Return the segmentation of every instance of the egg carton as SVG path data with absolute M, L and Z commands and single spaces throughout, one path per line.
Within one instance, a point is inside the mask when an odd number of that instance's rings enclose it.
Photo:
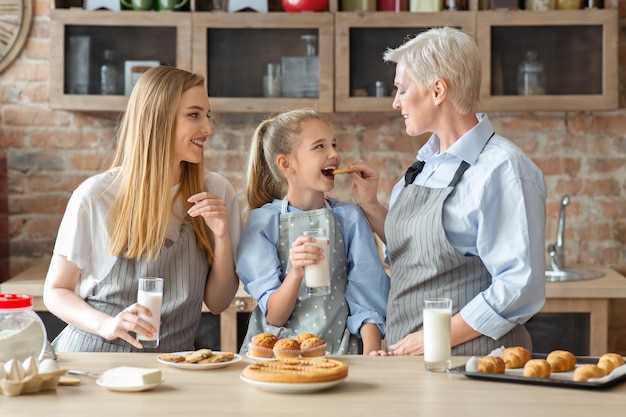
M 0 379 L 0 393 L 6 396 L 15 396 L 47 390 L 56 389 L 59 382 L 60 377 L 66 373 L 66 370 L 60 370 L 47 373 L 31 375 L 26 377 L 21 381 L 13 381 L 6 378 Z

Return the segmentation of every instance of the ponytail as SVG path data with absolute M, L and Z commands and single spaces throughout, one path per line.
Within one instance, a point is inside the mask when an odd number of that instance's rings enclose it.
M 251 210 L 259 207 L 278 198 L 282 198 L 285 192 L 285 187 L 281 178 L 274 175 L 265 155 L 264 148 L 264 138 L 267 132 L 268 126 L 273 120 L 269 119 L 262 122 L 257 128 L 252 139 L 252 143 L 247 172 L 247 182 L 246 191 L 249 208 Z

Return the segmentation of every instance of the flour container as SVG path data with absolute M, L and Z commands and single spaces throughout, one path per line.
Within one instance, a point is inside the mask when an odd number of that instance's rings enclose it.
M 42 360 L 46 347 L 47 335 L 45 327 L 42 321 L 33 309 L 33 303 L 32 296 L 24 294 L 0 294 L 0 363 L 9 361 L 11 359 L 22 361 L 31 356 Z

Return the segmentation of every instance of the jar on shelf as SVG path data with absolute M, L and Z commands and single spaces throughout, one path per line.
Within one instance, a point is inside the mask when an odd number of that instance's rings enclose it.
M 119 81 L 119 71 L 116 63 L 114 60 L 114 51 L 107 48 L 104 52 L 104 62 L 100 69 L 100 80 L 101 82 L 100 93 L 104 95 L 116 95 L 121 93 L 118 89 Z
M 376 11 L 376 0 L 342 0 L 341 3 L 342 4 L 341 9 L 343 11 Z
M 443 0 L 410 0 L 410 12 L 438 12 L 443 10 Z
M 564 10 L 573 10 L 580 9 L 582 4 L 582 0 L 555 0 L 555 9 Z
M 408 0 L 377 0 L 377 5 L 376 10 L 381 11 L 393 11 L 397 12 L 404 11 L 409 11 Z
M 526 0 L 524 6 L 525 6 L 525 10 L 538 11 L 551 10 L 555 8 L 555 0 Z
M 23 361 L 32 356 L 38 360 L 42 360 L 46 350 L 47 340 L 47 333 L 44 324 L 33 309 L 33 303 L 32 296 L 24 294 L 0 294 L 0 362 L 6 362 L 12 359 Z
M 521 62 L 518 68 L 518 95 L 545 95 L 545 79 L 544 64 L 539 61 L 537 52 L 533 50 L 526 51 L 525 60 Z

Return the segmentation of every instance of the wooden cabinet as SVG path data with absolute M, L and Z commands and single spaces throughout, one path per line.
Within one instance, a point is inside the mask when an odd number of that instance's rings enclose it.
M 335 110 L 339 112 L 360 111 L 391 111 L 395 65 L 383 62 L 382 55 L 387 48 L 400 46 L 407 38 L 412 37 L 431 27 L 448 25 L 460 28 L 469 33 L 475 33 L 476 12 L 468 12 L 416 13 L 404 12 L 397 13 L 371 12 L 354 13 L 338 11 L 335 15 L 336 34 L 335 39 Z M 376 89 L 377 84 L 379 88 L 378 95 Z
M 199 13 L 193 13 L 193 71 L 206 75 L 211 106 L 219 112 L 274 112 L 286 108 L 309 107 L 325 113 L 333 112 L 333 15 L 327 13 Z M 280 63 L 287 57 L 306 56 L 307 44 L 302 36 L 311 36 L 319 64 L 317 79 L 318 91 L 311 97 L 292 94 L 288 97 L 283 87 L 283 97 L 267 98 L 263 97 L 263 78 L 268 63 Z M 282 73 L 283 81 L 287 74 Z M 284 61 L 282 67 L 285 72 Z
M 397 47 L 405 40 L 431 27 L 449 25 L 461 28 L 474 36 L 482 55 L 483 71 L 481 102 L 483 111 L 556 111 L 613 109 L 618 107 L 617 45 L 618 39 L 618 11 L 611 2 L 612 9 L 533 12 L 522 10 L 468 11 L 428 13 L 394 12 L 338 12 L 334 2 L 329 13 L 230 13 L 205 11 L 167 12 L 53 10 L 51 16 L 51 106 L 56 109 L 100 111 L 123 111 L 127 100 L 127 95 L 102 95 L 98 85 L 104 49 L 115 48 L 123 78 L 125 61 L 156 61 L 205 74 L 212 107 L 218 112 L 270 112 L 299 107 L 312 107 L 321 112 L 368 112 L 391 111 L 395 65 L 383 63 L 382 56 L 387 47 Z M 315 96 L 264 97 L 262 84 L 267 62 L 280 63 L 283 57 L 306 55 L 302 36 L 316 36 L 319 61 L 318 88 Z M 520 95 L 517 88 L 518 66 L 527 50 L 535 50 L 545 67 L 546 87 L 541 95 Z M 70 39 L 85 37 L 90 38 L 89 83 L 87 90 L 74 91 L 76 62 L 70 52 Z
M 517 11 L 486 11 L 477 13 L 477 43 L 481 52 L 483 67 L 483 80 L 481 92 L 481 108 L 486 111 L 559 111 L 615 109 L 618 105 L 618 26 L 617 9 L 597 10 L 559 10 L 539 12 Z M 528 51 L 534 51 L 544 68 L 545 87 L 539 95 L 520 95 L 518 88 L 518 68 Z
M 87 111 L 123 111 L 128 98 L 124 91 L 124 84 L 129 78 L 125 67 L 132 69 L 126 62 L 136 62 L 150 65 L 161 63 L 191 70 L 191 17 L 189 13 L 159 13 L 134 11 L 122 12 L 57 9 L 51 12 L 51 35 L 50 104 L 53 109 Z M 100 87 L 100 68 L 104 62 L 104 53 L 106 49 L 114 50 L 115 54 L 114 60 L 119 77 L 119 95 L 102 95 Z

